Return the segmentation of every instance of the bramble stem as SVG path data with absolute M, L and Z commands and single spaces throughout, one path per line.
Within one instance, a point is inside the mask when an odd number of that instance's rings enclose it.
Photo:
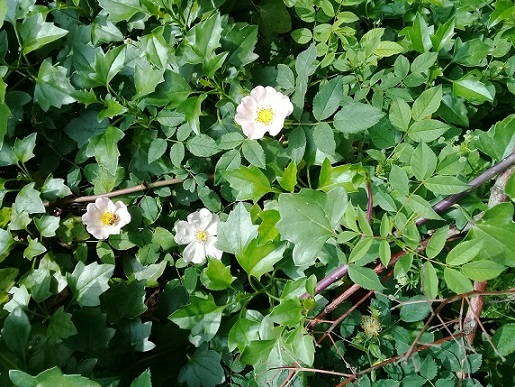
M 499 174 L 503 172 L 512 165 L 515 164 L 515 150 L 507 157 L 491 167 L 475 178 L 468 182 L 470 187 L 466 190 L 460 193 L 448 196 L 437 203 L 433 206 L 435 212 L 440 213 L 444 212 L 457 202 L 468 193 L 487 181 Z M 318 282 L 315 291 L 315 295 L 318 294 L 340 279 L 348 273 L 348 265 L 345 264 L 340 266 L 327 276 Z M 420 218 L 416 223 L 417 227 L 423 224 L 428 220 L 425 218 Z M 302 299 L 309 298 L 310 294 L 306 292 L 300 298 Z

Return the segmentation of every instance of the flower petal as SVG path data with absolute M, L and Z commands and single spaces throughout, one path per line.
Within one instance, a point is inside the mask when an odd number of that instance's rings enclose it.
M 211 223 L 213 219 L 213 215 L 208 209 L 204 208 L 203 208 L 198 211 L 199 223 L 200 229 L 205 230 Z
M 187 222 L 181 220 L 176 224 L 175 229 L 176 234 L 174 239 L 177 244 L 187 244 L 193 242 L 195 239 L 195 232 L 196 230 L 194 226 Z
M 192 242 L 186 246 L 183 253 L 183 257 L 186 262 L 190 262 L 194 263 L 199 264 L 204 262 L 206 258 L 205 249 L 203 244 L 195 242 Z
M 217 238 L 212 238 L 209 243 L 205 245 L 205 252 L 207 256 L 210 256 L 217 259 L 217 260 L 221 260 L 223 252 L 215 247 L 214 244 L 216 242 Z

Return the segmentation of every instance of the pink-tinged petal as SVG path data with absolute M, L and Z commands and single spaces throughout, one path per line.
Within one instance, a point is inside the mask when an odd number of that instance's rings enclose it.
M 199 264 L 204 262 L 206 257 L 205 252 L 204 245 L 194 242 L 192 242 L 186 246 L 183 253 L 183 257 L 186 262 L 190 262 L 192 263 Z
M 87 226 L 86 229 L 89 233 L 95 237 L 95 238 L 100 240 L 108 238 L 109 234 L 109 232 L 106 227 Z
M 257 86 L 251 90 L 250 95 L 252 97 L 259 103 L 260 102 L 266 97 L 267 91 L 264 86 Z
M 82 220 L 85 225 L 96 226 L 102 226 L 101 217 L 101 213 L 95 204 L 91 203 L 89 204 L 88 204 L 86 213 L 82 216 Z
M 94 205 L 102 212 L 104 212 L 108 210 L 109 203 L 112 201 L 109 198 L 105 197 L 101 197 L 96 199 Z
M 284 125 L 284 121 L 282 120 L 275 120 L 268 126 L 269 128 L 269 132 L 271 136 L 275 136 L 280 132 Z
M 195 239 L 195 232 L 196 230 L 194 226 L 185 221 L 179 221 L 174 228 L 176 233 L 174 239 L 177 244 L 187 244 L 193 242 Z
M 257 123 L 252 123 L 241 127 L 245 135 L 250 139 L 261 139 L 265 134 L 267 130 L 267 129 L 264 125 Z

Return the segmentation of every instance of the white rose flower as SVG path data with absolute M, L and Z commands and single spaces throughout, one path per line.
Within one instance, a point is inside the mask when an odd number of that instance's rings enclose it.
M 86 213 L 82 216 L 82 220 L 85 225 L 88 232 L 98 239 L 105 239 L 110 235 L 120 233 L 121 228 L 131 221 L 131 217 L 127 209 L 127 207 L 121 200 L 114 203 L 109 199 L 105 197 L 101 197 L 96 199 L 94 203 L 89 203 L 86 209 Z
M 199 264 L 205 262 L 207 255 L 220 260 L 222 256 L 222 252 L 214 246 L 217 241 L 217 227 L 219 219 L 217 215 L 212 213 L 208 209 L 204 208 L 193 213 L 189 214 L 186 221 L 179 221 L 175 227 L 175 242 L 178 244 L 188 244 L 184 250 L 183 255 L 185 261 Z
M 276 91 L 274 88 L 270 87 L 257 86 L 251 91 L 249 96 L 243 97 L 237 108 L 237 112 L 235 116 L 235 121 L 241 126 L 244 133 L 249 139 L 261 139 L 267 131 L 273 136 L 277 135 L 283 127 L 285 118 L 293 112 L 293 106 L 288 96 Z

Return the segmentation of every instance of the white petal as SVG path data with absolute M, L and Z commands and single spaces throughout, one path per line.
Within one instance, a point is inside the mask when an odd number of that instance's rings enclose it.
M 213 214 L 207 209 L 203 208 L 198 211 L 199 217 L 199 223 L 200 229 L 205 230 L 211 223 L 213 218 Z
M 219 218 L 218 215 L 214 214 L 213 213 L 213 218 L 211 223 L 205 228 L 205 231 L 211 236 L 216 236 L 217 234 L 217 230 Z
M 271 136 L 275 136 L 280 132 L 284 125 L 284 120 L 275 120 L 268 126 L 268 130 Z
M 214 244 L 217 241 L 214 239 L 207 244 L 205 246 L 205 252 L 207 256 L 210 256 L 217 259 L 217 260 L 221 260 L 223 252 L 215 247 Z
M 198 264 L 204 262 L 206 257 L 204 245 L 200 243 L 194 242 L 189 243 L 184 250 L 183 255 L 185 261 L 194 263 Z
M 119 219 L 116 225 L 122 227 L 127 224 L 130 223 L 131 219 L 131 215 L 128 211 L 127 207 L 123 202 L 119 201 L 115 204 L 116 209 L 114 212 L 119 218 Z
M 185 221 L 180 220 L 176 225 L 175 230 L 176 234 L 174 238 L 177 244 L 187 244 L 192 242 L 195 238 L 195 232 L 196 230 L 194 226 Z

